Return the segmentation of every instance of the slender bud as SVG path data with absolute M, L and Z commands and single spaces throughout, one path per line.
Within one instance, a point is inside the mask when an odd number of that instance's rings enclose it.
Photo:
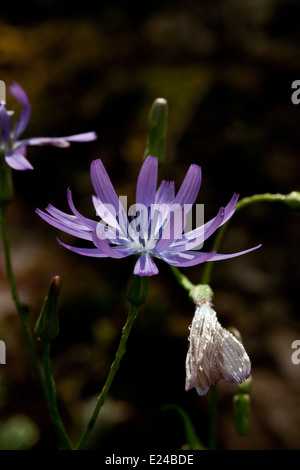
M 166 146 L 167 126 L 168 114 L 168 110 L 167 101 L 162 98 L 157 98 L 153 103 L 149 113 L 148 130 L 148 135 L 146 148 L 143 159 L 147 158 L 148 154 L 154 156 L 158 158 L 159 165 L 163 164 L 165 160 Z
M 239 435 L 244 436 L 248 434 L 250 426 L 250 418 L 251 408 L 250 393 L 252 382 L 252 377 L 250 374 L 249 378 L 240 383 L 238 387 L 238 392 L 233 398 L 233 405 L 234 417 L 236 429 Z
M 233 405 L 234 417 L 236 429 L 239 435 L 244 436 L 248 434 L 250 426 L 250 413 L 251 409 L 250 402 L 250 395 L 246 393 L 237 393 L 233 398 Z
M 38 337 L 39 337 L 44 341 L 48 341 L 54 338 L 58 335 L 59 331 L 58 312 L 57 306 L 58 304 L 58 300 L 61 288 L 61 279 L 58 275 L 53 277 L 50 286 L 49 290 L 48 295 L 45 299 L 41 312 L 36 324 L 35 331 Z
M 149 293 L 149 278 L 146 276 L 142 276 L 132 275 L 128 282 L 126 294 L 127 300 L 133 305 L 139 307 L 143 305 L 146 301 Z

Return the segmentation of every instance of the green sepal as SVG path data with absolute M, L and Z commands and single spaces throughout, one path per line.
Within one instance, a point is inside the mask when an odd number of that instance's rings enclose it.
M 35 332 L 39 338 L 40 338 L 44 341 L 48 341 L 55 338 L 59 333 L 58 308 L 58 300 L 61 288 L 61 280 L 60 276 L 54 276 L 51 281 L 48 296 L 45 298 L 43 306 L 35 327 Z
M 126 297 L 129 302 L 133 305 L 139 307 L 143 305 L 146 301 L 148 297 L 149 291 L 149 276 L 137 276 L 132 274 L 128 282 L 126 293 Z

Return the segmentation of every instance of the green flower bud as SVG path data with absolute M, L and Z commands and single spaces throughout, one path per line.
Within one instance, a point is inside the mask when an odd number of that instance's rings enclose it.
M 235 424 L 238 435 L 244 436 L 248 434 L 250 426 L 250 395 L 246 393 L 237 393 L 233 398 L 233 407 Z
M 159 165 L 161 165 L 165 162 L 166 144 L 167 128 L 168 112 L 167 101 L 162 98 L 157 98 L 153 103 L 149 113 L 148 134 L 146 148 L 143 159 L 147 158 L 148 154 L 154 156 L 158 158 Z
M 59 333 L 58 312 L 57 306 L 58 304 L 58 300 L 61 288 L 61 280 L 60 276 L 54 276 L 52 279 L 47 297 L 46 297 L 40 314 L 35 327 L 35 331 L 38 337 L 44 341 L 48 341 L 56 337 Z
M 149 293 L 149 277 L 145 276 L 132 275 L 129 280 L 127 286 L 126 297 L 129 302 L 133 305 L 139 307 L 143 305 L 146 301 Z

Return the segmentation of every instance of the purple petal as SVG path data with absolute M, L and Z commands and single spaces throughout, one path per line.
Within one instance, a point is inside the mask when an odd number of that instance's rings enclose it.
M 156 193 L 155 202 L 155 204 L 171 204 L 175 197 L 175 186 L 173 181 L 167 181 L 163 180 L 160 185 Z
M 16 122 L 15 126 L 14 139 L 17 140 L 26 128 L 30 118 L 31 112 L 31 106 L 28 97 L 23 89 L 18 83 L 14 82 L 10 88 L 10 92 L 24 108 L 21 112 L 20 119 Z
M 107 204 L 103 204 L 100 200 L 100 199 L 94 196 L 92 196 L 93 203 L 96 211 L 98 215 L 105 223 L 114 228 L 120 233 L 121 229 L 118 223 L 117 219 L 117 215 L 114 206 Z
M 68 227 L 73 228 L 76 230 L 83 230 L 87 232 L 91 232 L 91 227 L 92 225 L 87 226 L 82 224 L 77 218 L 76 216 L 64 213 L 65 212 L 61 211 L 50 204 L 49 204 L 46 209 L 49 214 L 56 219 L 62 222 L 63 223 L 67 224 Z M 91 220 L 89 220 L 90 224 L 94 223 L 93 231 L 96 227 L 97 223 Z
M 236 209 L 236 207 L 235 207 L 239 198 L 239 194 L 234 193 L 231 199 L 225 208 L 224 218 L 222 224 L 220 225 L 222 225 L 227 222 L 227 221 L 234 213 Z
M 197 165 L 194 164 L 190 166 L 182 184 L 173 202 L 175 204 L 179 204 L 182 206 L 185 204 L 193 205 L 196 199 L 200 189 L 201 181 L 201 168 Z
M 213 223 L 210 223 L 210 225 L 207 225 L 207 230 L 205 230 L 205 225 L 202 226 L 184 235 L 180 238 L 176 240 L 172 245 L 172 250 L 179 252 L 182 251 L 191 250 L 203 245 L 204 241 L 211 236 L 214 232 L 216 230 L 221 226 L 223 221 L 225 212 L 224 208 L 221 208 L 218 213 L 216 217 L 213 219 Z M 194 234 L 194 238 L 192 238 L 192 234 Z
M 66 244 L 62 242 L 57 238 L 57 240 L 59 243 L 59 244 L 63 246 L 69 250 L 75 253 L 82 255 L 91 257 L 95 257 L 102 258 L 107 257 L 107 255 L 103 253 L 100 249 L 96 248 L 86 248 L 74 247 Z
M 119 225 L 115 211 L 114 207 L 107 204 L 106 205 L 102 204 L 98 198 L 93 195 L 92 198 L 95 209 L 101 220 L 100 222 L 95 222 L 97 230 L 97 225 L 100 224 L 105 227 L 105 237 L 110 241 L 114 241 L 115 243 L 119 242 L 121 236 L 123 240 L 127 238 L 127 233 L 125 223 L 121 226 Z
M 158 160 L 156 157 L 148 156 L 143 163 L 138 177 L 136 191 L 136 203 L 144 205 L 145 207 L 149 207 L 155 203 L 156 192 L 158 172 Z
M 28 170 L 33 170 L 33 167 L 27 159 L 20 153 L 16 151 L 12 153 L 5 156 L 6 163 L 12 168 L 16 170 L 23 170 L 21 171 Z
M 69 142 L 86 142 L 93 141 L 97 139 L 97 134 L 94 132 L 85 132 L 87 133 L 82 133 L 60 138 L 62 139 Z
M 92 233 L 86 231 L 86 228 L 81 228 L 83 227 L 75 225 L 67 216 L 64 220 L 55 218 L 49 215 L 38 209 L 36 209 L 36 213 L 48 223 L 53 226 L 64 232 L 77 237 L 78 238 L 87 240 L 92 241 Z
M 239 195 L 234 193 L 231 199 L 225 208 L 221 208 L 216 216 L 212 219 L 203 225 L 191 231 L 184 234 L 180 240 L 175 240 L 174 245 L 180 249 L 186 245 L 188 249 L 192 249 L 198 245 L 202 243 L 208 238 L 233 215 L 235 211 L 235 208 Z M 192 243 L 192 245 L 189 244 Z
M 26 139 L 19 141 L 15 143 L 15 148 L 17 148 L 21 145 L 42 146 L 49 145 L 61 148 L 67 148 L 70 146 L 70 142 L 88 142 L 97 139 L 97 134 L 94 132 L 86 132 L 88 133 L 79 134 L 71 136 L 63 137 L 38 137 Z
M 20 148 L 19 146 L 17 150 L 18 150 L 17 154 L 18 153 L 24 156 L 25 157 L 27 153 L 27 149 L 26 146 L 20 146 Z
M 97 159 L 91 163 L 91 171 L 90 169 L 91 179 L 92 183 L 97 196 L 100 200 L 102 204 L 111 204 L 115 208 L 116 214 L 119 209 L 119 199 L 116 193 L 109 177 L 101 160 Z
M 161 237 L 157 243 L 154 250 L 157 253 L 163 252 L 168 249 L 175 239 L 177 239 L 182 233 L 183 229 L 182 210 L 178 203 L 174 208 L 168 215 L 166 219 L 166 224 L 163 229 Z M 169 206 L 171 209 L 174 206 Z
M 21 105 L 26 107 L 26 106 L 30 105 L 29 100 L 26 93 L 22 87 L 16 82 L 15 82 L 9 87 L 10 92 L 14 97 Z
M 243 255 L 250 252 L 255 250 L 261 247 L 263 245 L 261 244 L 246 250 L 231 254 L 215 254 L 211 260 L 211 261 L 215 261 L 227 259 L 232 258 Z
M 109 257 L 119 259 L 128 256 L 132 254 L 131 250 L 125 247 L 119 247 L 113 248 L 109 245 L 108 241 L 105 237 L 105 230 L 102 231 L 102 233 L 99 233 L 101 228 L 101 224 L 98 224 L 97 230 L 98 234 L 97 235 L 96 230 L 93 234 L 93 244 Z
M 151 210 L 149 214 L 149 222 L 151 225 L 151 237 L 157 239 L 159 238 L 159 231 L 165 226 L 169 219 L 172 208 L 171 204 L 174 199 L 175 195 L 175 187 L 173 181 L 167 181 L 163 180 L 160 185 L 156 193 L 155 202 L 151 207 Z
M 15 142 L 14 148 L 17 148 L 22 145 L 23 146 L 31 145 L 32 146 L 44 146 L 49 145 L 62 148 L 66 148 L 70 146 L 70 143 L 62 138 L 53 137 L 36 137 L 34 138 L 30 138 Z
M 158 269 L 156 265 L 151 257 L 148 253 L 142 253 L 138 260 L 137 261 L 134 268 L 134 273 L 135 275 L 144 276 L 150 276 L 158 274 Z
M 97 224 L 96 222 L 85 217 L 75 208 L 72 197 L 72 193 L 70 188 L 68 188 L 67 191 L 67 197 L 70 208 L 71 209 L 73 213 L 82 224 L 88 227 L 93 230 L 95 230 Z
M 183 253 L 176 253 L 176 254 L 165 252 L 167 253 L 161 253 L 157 255 L 163 260 L 169 264 L 180 267 L 187 267 L 192 266 L 208 261 L 212 260 L 215 254 L 215 252 L 208 253 L 188 251 Z

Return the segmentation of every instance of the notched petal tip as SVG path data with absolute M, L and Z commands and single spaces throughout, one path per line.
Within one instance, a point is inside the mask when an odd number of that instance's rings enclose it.
M 189 204 L 193 205 L 198 195 L 201 186 L 202 174 L 201 167 L 195 164 L 191 164 L 189 168 L 179 190 L 173 202 L 183 205 L 185 204 Z

